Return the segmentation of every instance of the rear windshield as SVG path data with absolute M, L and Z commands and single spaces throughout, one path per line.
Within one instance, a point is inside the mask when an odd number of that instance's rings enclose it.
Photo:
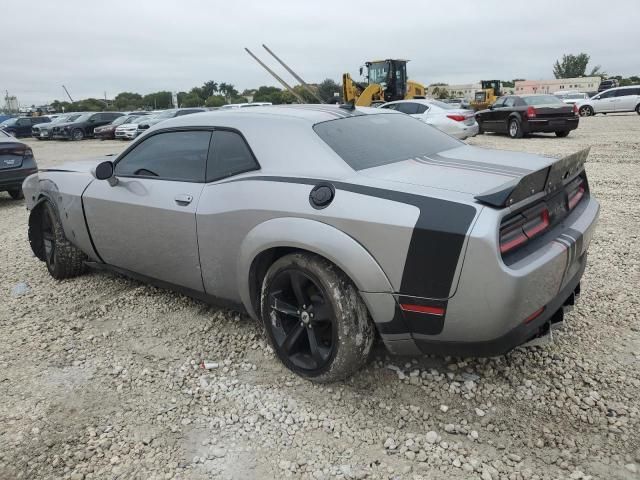
M 323 122 L 313 126 L 316 133 L 354 170 L 360 170 L 388 164 L 420 156 L 429 155 L 461 146 L 463 143 L 418 120 L 407 115 L 395 114 L 370 114 Z
M 535 106 L 539 105 L 560 104 L 564 103 L 559 98 L 553 95 L 539 95 L 535 96 L 523 96 L 522 98 L 526 105 Z

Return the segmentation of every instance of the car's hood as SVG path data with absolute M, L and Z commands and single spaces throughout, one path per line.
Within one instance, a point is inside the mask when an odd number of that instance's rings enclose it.
M 68 162 L 54 167 L 40 168 L 40 172 L 47 171 L 68 172 L 89 173 L 100 163 L 107 160 L 114 160 L 116 155 L 108 155 L 99 157 L 91 159 Z
M 122 124 L 116 127 L 116 129 L 125 129 L 134 127 L 137 128 L 138 124 L 132 123 L 124 123 L 126 124 Z
M 68 126 L 72 126 L 77 124 L 79 123 L 74 121 L 72 122 L 67 122 L 57 123 L 53 125 L 52 126 L 52 127 L 56 127 L 63 128 Z M 80 123 L 82 123 L 81 121 Z
M 555 159 L 538 155 L 516 152 L 487 149 L 466 145 L 432 155 L 411 159 L 360 171 L 362 175 L 391 182 L 409 184 L 466 193 L 476 195 L 489 191 L 533 172 L 544 168 L 555 162 Z
M 116 125 L 108 124 L 106 125 L 105 125 L 98 127 L 95 128 L 94 131 L 104 131 L 117 128 L 117 126 Z
M 56 126 L 60 125 L 60 124 L 52 122 L 44 122 L 39 124 L 33 125 L 33 127 L 31 128 L 38 130 L 47 130 Z

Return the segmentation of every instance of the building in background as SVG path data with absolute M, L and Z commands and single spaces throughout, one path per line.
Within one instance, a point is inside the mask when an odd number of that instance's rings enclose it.
M 524 80 L 515 82 L 515 94 L 547 94 L 567 90 L 587 93 L 592 92 L 597 92 L 601 79 L 600 75 L 599 76 L 585 77 L 561 79 L 539 80 Z
M 430 97 L 435 97 L 437 98 L 442 90 L 447 90 L 449 98 L 463 98 L 466 100 L 470 101 L 474 99 L 476 91 L 481 90 L 481 86 L 480 81 L 476 83 L 441 85 L 431 85 L 426 88 L 426 95 Z M 510 94 L 514 93 L 514 88 L 503 87 L 503 94 Z

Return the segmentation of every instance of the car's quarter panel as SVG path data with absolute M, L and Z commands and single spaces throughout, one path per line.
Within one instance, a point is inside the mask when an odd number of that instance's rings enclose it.
M 155 179 L 119 177 L 116 185 L 112 186 L 106 181 L 93 181 L 83 195 L 87 224 L 97 252 L 105 263 L 143 275 L 197 291 L 203 291 L 198 254 L 195 211 L 204 184 Z M 191 201 L 187 204 L 176 199 L 191 197 Z
M 310 250 L 331 260 L 346 272 L 360 290 L 390 292 L 400 288 L 406 255 L 409 248 L 413 229 L 419 214 L 418 209 L 411 205 L 347 191 L 337 184 L 334 201 L 323 210 L 315 210 L 308 201 L 312 187 L 322 181 L 302 178 L 264 177 L 250 175 L 240 179 L 206 185 L 198 209 L 198 232 L 203 276 L 207 293 L 215 296 L 248 299 L 248 274 L 251 263 L 259 253 L 273 247 L 286 246 Z M 237 282 L 230 281 L 237 274 Z

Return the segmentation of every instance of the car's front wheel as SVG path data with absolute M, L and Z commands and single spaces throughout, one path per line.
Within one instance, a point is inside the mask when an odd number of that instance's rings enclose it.
M 521 138 L 523 137 L 523 133 L 522 128 L 520 121 L 516 118 L 512 118 L 509 122 L 509 127 L 508 132 L 510 137 L 513 138 Z
M 24 198 L 24 196 L 23 192 L 21 188 L 16 188 L 18 189 L 13 189 L 8 191 L 8 192 L 12 199 L 16 200 L 20 200 Z
M 587 105 L 583 106 L 582 105 L 579 109 L 579 115 L 583 117 L 590 116 L 594 115 L 594 111 L 593 108 Z
M 86 260 L 85 254 L 74 246 L 65 238 L 63 228 L 52 204 L 47 201 L 43 204 L 40 214 L 40 234 L 42 241 L 42 250 L 49 274 L 56 279 L 62 279 L 76 276 L 81 274 L 85 269 L 84 261 Z
M 79 141 L 83 139 L 84 137 L 84 132 L 80 129 L 74 129 L 72 133 L 72 140 L 77 141 Z
M 330 382 L 349 377 L 367 362 L 373 344 L 375 333 L 368 311 L 359 293 L 347 276 L 334 265 L 317 255 L 301 252 L 287 255 L 277 260 L 266 273 L 261 290 L 261 316 L 269 339 L 278 357 L 292 371 L 314 382 Z
M 558 137 L 567 137 L 569 135 L 569 131 L 567 130 L 563 131 L 556 131 L 555 134 Z

